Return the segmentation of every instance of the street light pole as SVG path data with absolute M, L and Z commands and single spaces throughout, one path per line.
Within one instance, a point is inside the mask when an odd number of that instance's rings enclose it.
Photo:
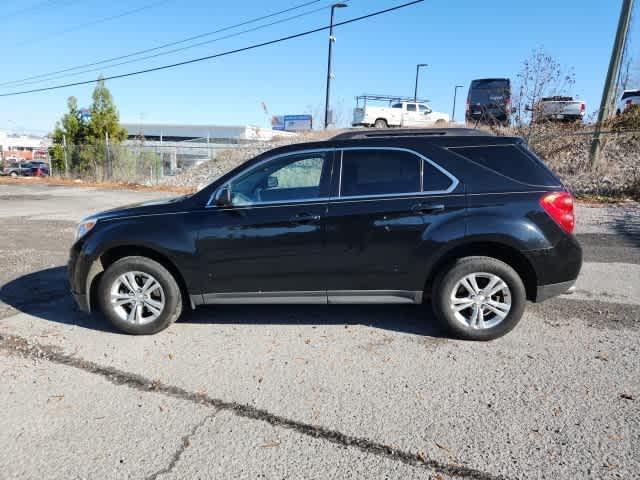
M 418 85 L 420 68 L 424 67 L 428 67 L 428 64 L 418 64 L 416 67 L 416 77 L 415 81 L 414 98 L 414 102 L 417 102 Z
M 333 28 L 334 12 L 336 8 L 344 8 L 348 6 L 344 3 L 336 3 L 331 6 L 330 26 L 329 35 L 328 63 L 327 72 L 325 106 L 324 125 L 324 129 L 327 129 L 329 124 L 330 89 L 330 86 L 332 74 L 332 57 L 333 43 L 335 42 L 335 38 L 333 35 Z
M 464 87 L 461 85 L 456 85 L 454 89 L 454 94 L 453 105 L 451 121 L 452 123 L 455 122 L 455 112 L 456 108 L 457 92 L 458 89 Z

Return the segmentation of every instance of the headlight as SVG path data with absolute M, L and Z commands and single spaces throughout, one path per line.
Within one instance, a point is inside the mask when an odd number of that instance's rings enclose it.
M 75 239 L 76 241 L 87 233 L 96 225 L 97 221 L 98 220 L 92 219 L 88 220 L 84 220 L 79 223 L 77 227 Z

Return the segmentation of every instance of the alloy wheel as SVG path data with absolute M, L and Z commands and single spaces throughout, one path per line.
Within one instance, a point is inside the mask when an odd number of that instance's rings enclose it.
M 154 321 L 161 315 L 165 307 L 165 296 L 163 288 L 156 278 L 147 273 L 136 271 L 121 274 L 113 283 L 110 292 L 111 307 L 121 320 L 134 325 L 143 325 Z
M 450 296 L 450 307 L 456 319 L 466 327 L 470 327 L 474 329 L 487 329 L 495 327 L 505 319 L 511 310 L 512 302 L 511 292 L 507 284 L 499 276 L 489 273 L 480 272 L 468 274 L 455 284 Z

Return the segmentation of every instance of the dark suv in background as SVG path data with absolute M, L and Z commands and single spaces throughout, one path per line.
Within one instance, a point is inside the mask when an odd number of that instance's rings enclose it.
M 511 83 L 509 79 L 505 78 L 489 78 L 473 80 L 470 86 L 467 99 L 466 116 L 467 123 L 475 123 L 490 124 L 508 126 L 513 112 L 511 98 Z
M 581 249 L 572 233 L 574 226 L 573 199 L 561 183 L 519 138 L 499 137 L 468 129 L 422 130 L 390 130 L 372 132 L 347 132 L 328 141 L 286 146 L 264 153 L 231 171 L 194 195 L 126 207 L 93 215 L 80 223 L 69 261 L 69 280 L 78 305 L 86 312 L 97 306 L 118 329 L 138 335 L 161 331 L 178 318 L 184 306 L 233 303 L 431 303 L 436 316 L 458 337 L 483 340 L 499 337 L 513 328 L 522 316 L 527 300 L 538 302 L 571 290 L 581 267 Z

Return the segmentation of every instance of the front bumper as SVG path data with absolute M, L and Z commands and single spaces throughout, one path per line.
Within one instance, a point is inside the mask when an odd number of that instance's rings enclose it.
M 91 313 L 91 301 L 88 289 L 91 284 L 90 282 L 95 276 L 92 268 L 92 263 L 82 254 L 81 245 L 78 242 L 71 247 L 67 268 L 69 288 L 76 303 L 81 311 Z M 93 275 L 93 277 L 88 276 Z
M 76 303 L 78 307 L 82 312 L 89 313 L 91 312 L 90 304 L 86 295 L 77 293 L 78 292 L 71 291 L 71 292 Z

